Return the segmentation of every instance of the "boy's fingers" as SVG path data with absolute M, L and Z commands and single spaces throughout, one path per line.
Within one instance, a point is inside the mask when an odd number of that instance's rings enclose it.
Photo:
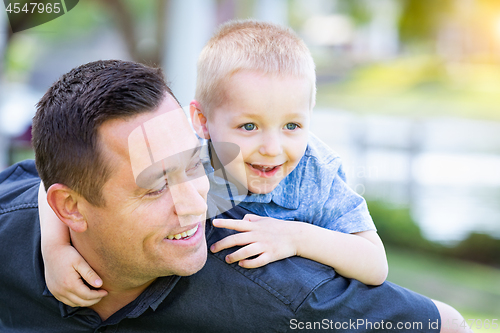
M 269 256 L 265 253 L 260 254 L 257 258 L 244 260 L 239 261 L 239 266 L 250 269 L 252 268 L 256 268 L 264 266 L 271 262 Z
M 93 305 L 97 303 L 102 299 L 100 298 L 88 300 L 87 299 L 83 299 L 74 294 L 69 294 L 67 298 L 62 296 L 58 297 L 55 296 L 59 301 L 63 303 L 72 307 L 88 307 Z
M 60 297 L 54 296 L 57 300 L 69 306 L 73 307 L 77 307 L 80 306 L 69 299 L 65 297 Z
M 251 242 L 249 241 L 246 233 L 237 233 L 239 234 L 234 234 L 226 237 L 219 241 L 213 244 L 210 248 L 210 250 L 214 253 L 218 252 L 224 249 L 230 248 L 236 246 L 241 246 L 246 245 Z
M 254 243 L 245 246 L 242 248 L 226 256 L 226 262 L 230 264 L 231 263 L 239 261 L 253 256 L 261 254 L 263 252 L 260 245 L 258 243 Z
M 215 227 L 222 228 L 230 229 L 241 232 L 248 231 L 250 230 L 252 226 L 250 222 L 245 220 L 223 219 L 214 219 L 212 223 Z
M 65 303 L 71 306 L 76 307 L 74 306 L 87 307 L 93 305 L 97 303 L 104 297 L 108 294 L 107 291 L 101 289 L 99 290 L 91 290 L 82 282 L 76 289 L 75 287 L 74 293 L 69 295 L 67 297 L 71 302 L 73 304 Z
M 264 217 L 253 214 L 246 214 L 243 219 L 244 220 L 252 222 L 258 221 L 265 218 L 267 217 Z
M 75 296 L 83 300 L 88 301 L 92 301 L 97 299 L 99 300 L 104 297 L 107 296 L 108 292 L 107 291 L 102 289 L 96 290 L 92 290 L 82 283 L 82 284 L 77 287 L 74 292 Z
M 83 260 L 82 260 L 76 265 L 78 266 L 74 268 L 86 282 L 95 288 L 98 288 L 102 286 L 102 281 L 96 272 Z
M 97 303 L 101 300 L 101 298 L 93 299 L 89 300 L 80 298 L 79 297 L 75 295 L 71 295 L 68 299 L 67 297 L 67 302 L 63 302 L 73 307 L 88 307 L 93 305 Z

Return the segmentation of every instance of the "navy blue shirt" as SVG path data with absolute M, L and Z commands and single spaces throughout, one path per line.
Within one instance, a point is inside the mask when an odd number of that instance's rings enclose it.
M 197 273 L 188 277 L 160 277 L 136 299 L 103 322 L 95 311 L 87 308 L 71 308 L 56 300 L 46 289 L 40 246 L 40 234 L 37 204 L 37 195 L 40 182 L 33 161 L 24 161 L 3 171 L 0 175 L 0 332 L 237 332 L 299 332 L 333 330 L 358 332 L 375 331 L 439 332 L 439 312 L 428 298 L 388 282 L 378 287 L 364 285 L 357 281 L 338 276 L 332 268 L 300 257 L 292 257 L 255 269 L 243 269 L 236 264 L 226 265 L 224 258 L 232 249 L 208 255 L 206 265 Z M 214 228 L 207 222 L 207 240 L 209 246 L 234 231 Z M 240 219 L 248 212 L 237 206 L 219 217 Z

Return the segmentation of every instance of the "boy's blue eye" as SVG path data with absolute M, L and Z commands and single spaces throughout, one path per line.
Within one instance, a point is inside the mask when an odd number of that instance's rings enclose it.
M 289 123 L 285 125 L 286 129 L 289 130 L 295 130 L 298 126 L 297 124 L 293 123 Z
M 255 124 L 250 123 L 246 123 L 248 124 L 245 124 L 242 126 L 245 130 L 250 131 L 254 130 L 255 128 Z

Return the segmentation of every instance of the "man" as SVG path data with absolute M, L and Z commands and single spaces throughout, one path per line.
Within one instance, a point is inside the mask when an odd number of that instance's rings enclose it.
M 205 176 L 200 173 L 198 142 L 159 71 L 139 64 L 120 61 L 98 61 L 73 69 L 52 86 L 39 103 L 32 127 L 37 169 L 30 160 L 14 165 L 0 174 L 0 258 L 2 265 L 0 273 L 0 332 L 9 332 L 272 332 L 321 329 L 351 331 L 406 330 L 416 332 L 438 331 L 440 326 L 438 308 L 427 311 L 418 308 L 417 295 L 387 282 L 376 289 L 337 275 L 333 269 L 306 259 L 293 257 L 253 270 L 225 263 L 224 258 L 228 251 L 207 255 L 207 247 L 232 232 L 224 229 L 214 229 L 208 222 L 205 230 L 208 184 Z M 100 275 L 109 296 L 90 308 L 70 308 L 51 296 L 45 285 L 40 247 L 37 192 L 40 181 L 37 170 L 47 189 L 47 200 L 59 218 L 70 228 L 72 244 Z M 221 216 L 241 219 L 246 212 L 238 207 Z M 159 122 L 164 125 L 149 130 L 149 126 Z M 208 209 L 216 209 L 216 205 L 209 200 Z

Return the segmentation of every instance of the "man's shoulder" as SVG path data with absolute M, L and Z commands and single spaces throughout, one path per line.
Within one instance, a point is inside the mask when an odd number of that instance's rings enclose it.
M 0 173 L 0 213 L 17 209 L 28 208 L 33 208 L 37 207 L 38 199 L 37 201 L 38 187 L 40 182 L 34 161 L 30 160 L 26 160 L 11 166 Z
M 56 300 L 43 296 L 45 285 L 43 275 L 43 265 L 40 250 L 40 230 L 38 218 L 38 189 L 40 181 L 33 161 L 24 161 L 8 168 L 0 173 L 0 244 L 2 244 L 0 252 L 0 261 L 2 265 L 0 272 L 0 331 L 20 332 L 29 327 L 37 327 L 44 324 L 54 323 L 53 318 L 61 318 Z M 49 331 L 40 327 L 39 332 Z M 11 326 L 11 330 L 6 329 Z
M 258 298 L 258 295 L 267 294 L 288 309 L 291 313 L 295 313 L 299 308 L 316 288 L 326 282 L 334 279 L 336 275 L 334 269 L 311 260 L 295 256 L 283 259 L 261 267 L 253 269 L 249 269 L 243 268 L 236 263 L 230 265 L 225 262 L 225 256 L 237 250 L 236 247 L 229 250 L 213 254 L 210 254 L 219 260 L 218 270 L 223 270 L 227 276 L 231 276 L 230 271 L 233 271 L 234 277 L 238 276 L 241 278 L 233 278 L 227 283 L 232 283 L 232 288 L 252 291 Z
M 0 185 L 8 184 L 17 180 L 21 179 L 34 178 L 38 178 L 38 173 L 35 164 L 34 160 L 25 160 L 15 164 L 0 172 Z

